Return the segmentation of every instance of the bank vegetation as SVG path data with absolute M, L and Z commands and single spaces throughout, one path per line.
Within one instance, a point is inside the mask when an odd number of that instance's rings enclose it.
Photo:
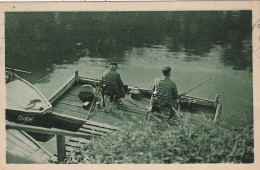
M 128 163 L 137 164 L 153 164 L 190 163 L 254 163 L 254 151 L 253 128 L 249 126 L 237 128 L 224 128 L 225 126 L 224 121 L 220 124 L 213 124 L 209 122 L 202 125 L 196 124 L 192 124 L 184 120 L 174 120 L 170 123 L 164 122 L 155 122 L 151 121 L 147 123 L 131 124 L 124 126 L 120 131 L 104 137 L 96 138 L 92 139 L 91 143 L 80 149 L 73 152 L 65 161 L 65 163 L 102 164 L 124 164 Z

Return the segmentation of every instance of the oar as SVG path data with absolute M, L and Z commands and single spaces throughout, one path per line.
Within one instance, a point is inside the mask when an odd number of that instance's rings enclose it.
M 19 72 L 29 74 L 33 73 L 31 72 L 30 72 L 22 70 L 12 68 L 6 67 L 5 68 L 6 70 Z
M 92 103 L 91 104 L 87 117 L 87 121 L 89 118 L 89 116 L 92 109 L 94 103 L 97 95 L 101 87 L 102 86 L 99 86 L 95 94 L 94 93 L 94 98 Z

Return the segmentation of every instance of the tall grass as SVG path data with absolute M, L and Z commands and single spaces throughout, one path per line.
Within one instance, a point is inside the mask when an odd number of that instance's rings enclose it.
M 202 125 L 192 124 L 180 119 L 171 124 L 164 122 L 150 122 L 147 124 L 130 124 L 125 126 L 118 132 L 109 135 L 105 137 L 93 138 L 90 144 L 89 144 L 77 151 L 73 152 L 65 161 L 65 163 L 89 163 L 94 164 L 98 163 L 111 164 L 122 164 L 126 163 L 141 164 L 146 164 L 157 163 L 161 164 L 180 163 L 254 163 L 254 151 L 253 128 L 225 129 L 222 124 L 210 124 L 210 123 Z

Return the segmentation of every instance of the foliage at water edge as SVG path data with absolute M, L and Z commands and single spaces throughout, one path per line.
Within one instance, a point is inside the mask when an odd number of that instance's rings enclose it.
M 132 124 L 124 126 L 120 131 L 109 135 L 105 137 L 95 138 L 92 139 L 91 143 L 80 149 L 72 152 L 71 156 L 68 156 L 64 163 L 87 163 L 96 164 L 100 163 L 105 164 L 122 164 L 126 163 L 143 164 L 152 164 L 157 163 L 161 164 L 180 163 L 254 163 L 254 152 L 253 127 L 226 129 L 221 125 L 214 124 L 207 124 L 201 125 L 195 124 L 191 124 L 183 120 L 178 120 L 172 124 L 157 122 L 150 122 L 147 124 Z

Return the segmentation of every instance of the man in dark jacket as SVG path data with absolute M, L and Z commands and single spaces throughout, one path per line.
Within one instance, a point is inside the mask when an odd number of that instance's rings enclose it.
M 124 98 L 125 97 L 125 93 L 127 89 L 122 80 L 121 79 L 120 74 L 116 71 L 118 67 L 117 63 L 113 63 L 115 62 L 109 64 L 109 69 L 104 72 L 102 76 L 102 80 L 108 81 L 111 82 L 115 82 L 111 84 L 105 84 L 104 89 L 103 87 L 103 91 L 110 99 L 110 101 L 114 101 L 117 102 L 120 98 Z
M 153 85 L 152 92 L 152 96 L 150 102 L 150 106 L 149 111 L 151 112 L 155 112 L 155 111 L 160 113 L 160 107 L 165 107 L 169 108 L 170 112 L 170 114 L 168 120 L 172 118 L 174 114 L 172 107 L 174 107 L 174 104 L 172 104 L 173 101 L 179 98 L 182 94 L 178 95 L 178 92 L 176 84 L 170 79 L 171 71 L 171 67 L 165 67 L 161 70 L 164 76 L 161 78 L 156 78 Z

